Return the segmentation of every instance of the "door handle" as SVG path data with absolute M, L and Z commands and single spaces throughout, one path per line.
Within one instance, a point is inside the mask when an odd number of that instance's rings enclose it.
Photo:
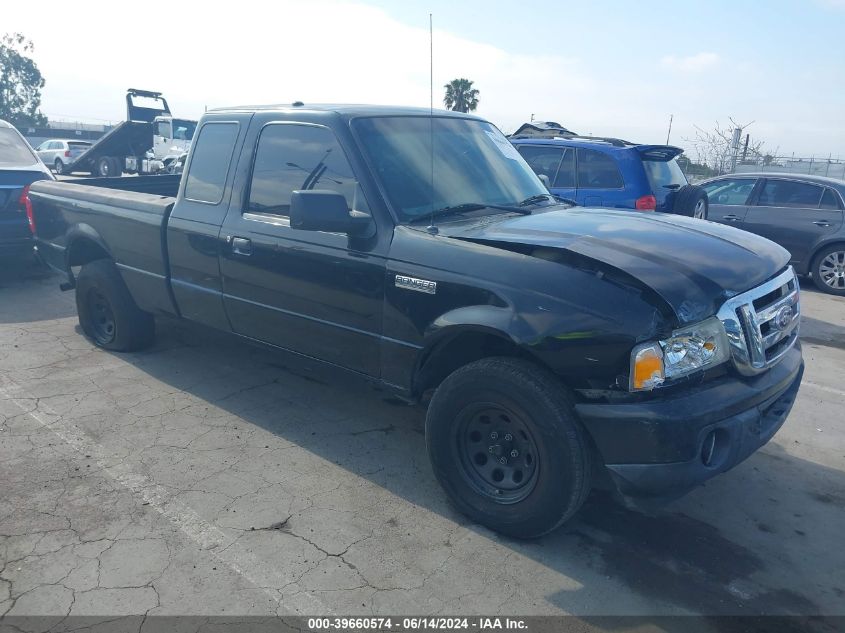
M 727 214 L 729 215 L 724 215 L 722 219 L 731 222 L 739 221 L 740 219 L 739 217 L 733 214 Z
M 831 225 L 828 221 L 824 220 L 820 220 L 818 221 L 813 221 L 813 225 L 814 224 L 821 227 L 830 227 Z
M 252 245 L 251 240 L 244 238 L 234 237 L 231 242 L 232 244 L 232 252 L 239 255 L 248 256 L 252 254 Z

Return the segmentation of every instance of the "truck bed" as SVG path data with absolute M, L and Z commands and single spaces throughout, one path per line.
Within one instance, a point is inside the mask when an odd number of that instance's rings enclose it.
M 66 273 L 76 264 L 82 249 L 100 249 L 115 262 L 139 307 L 152 312 L 176 313 L 168 286 L 168 272 L 165 224 L 175 201 L 175 197 L 149 191 L 177 192 L 179 176 L 152 176 L 134 178 L 86 179 L 62 182 L 42 181 L 33 185 L 30 192 L 37 230 L 37 246 L 42 257 L 51 268 Z
M 176 198 L 181 178 L 181 174 L 167 175 L 152 175 L 132 177 L 88 178 L 77 178 L 65 180 L 64 182 L 92 187 L 96 187 L 129 192 L 144 193 Z

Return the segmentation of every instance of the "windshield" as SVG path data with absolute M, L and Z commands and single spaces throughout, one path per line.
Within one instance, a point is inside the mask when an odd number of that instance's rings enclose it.
M 489 123 L 470 119 L 439 117 L 379 117 L 358 119 L 353 123 L 364 151 L 392 206 L 404 222 L 418 219 L 435 210 L 471 203 L 485 204 L 514 205 L 530 197 L 549 193 L 542 183 L 501 132 Z M 432 158 L 434 165 L 432 187 Z M 432 156 L 432 136 L 434 141 Z
M 38 163 L 38 159 L 32 152 L 26 143 L 21 137 L 15 129 L 4 127 L 0 127 L 0 167 L 7 166 L 29 166 Z
M 655 194 L 661 193 L 667 189 L 678 188 L 687 184 L 686 178 L 680 166 L 675 158 L 668 161 L 644 160 L 643 164 L 652 189 Z
M 177 140 L 185 140 L 189 141 L 192 140 L 197 125 L 197 121 L 174 119 L 172 120 L 173 128 L 173 138 Z

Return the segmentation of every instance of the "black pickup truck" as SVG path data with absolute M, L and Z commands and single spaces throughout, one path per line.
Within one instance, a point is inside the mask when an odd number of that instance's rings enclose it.
M 772 437 L 789 413 L 801 381 L 803 363 L 798 339 L 799 289 L 785 249 L 752 234 L 691 218 L 574 207 L 555 199 L 499 131 L 483 119 L 454 113 L 362 106 L 290 106 L 212 110 L 203 117 L 183 176 L 89 180 L 85 184 L 38 182 L 30 190 L 40 256 L 65 275 L 64 289 L 75 288 L 81 328 L 99 347 L 128 352 L 154 343 L 154 315 L 178 316 L 360 374 L 410 400 L 427 402 L 426 441 L 435 474 L 455 504 L 474 520 L 507 534 L 527 538 L 552 530 L 574 514 L 593 486 L 610 487 L 629 499 L 675 497 L 743 460 Z

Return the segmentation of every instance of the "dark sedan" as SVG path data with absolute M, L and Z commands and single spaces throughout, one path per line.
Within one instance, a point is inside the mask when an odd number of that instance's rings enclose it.
M 27 208 L 28 204 L 26 193 L 30 184 L 35 181 L 54 178 L 49 170 L 37 156 L 32 148 L 20 133 L 10 123 L 0 120 L 0 255 L 11 254 L 31 253 L 33 248 L 32 233 L 30 229 L 30 219 Z
M 743 173 L 721 176 L 702 183 L 710 200 L 709 219 L 758 234 L 778 243 L 791 253 L 791 263 L 798 274 L 811 275 L 818 289 L 831 294 L 845 296 L 845 225 L 842 220 L 845 207 L 845 181 L 818 176 L 776 173 Z

